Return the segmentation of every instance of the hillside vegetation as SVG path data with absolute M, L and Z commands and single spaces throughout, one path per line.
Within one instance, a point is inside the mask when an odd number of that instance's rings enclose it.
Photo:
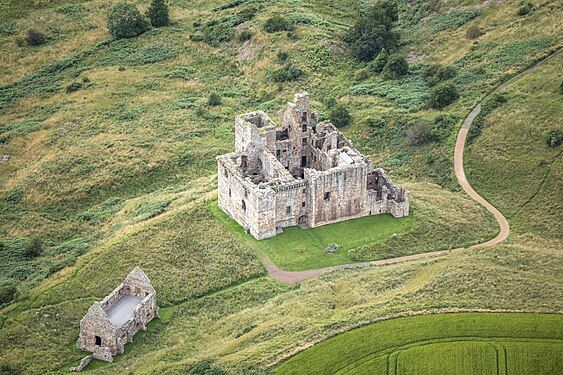
M 111 40 L 106 27 L 107 14 L 115 1 L 10 1 L 0 3 L 0 184 L 0 287 L 17 288 L 0 312 L 0 364 L 25 374 L 65 373 L 85 355 L 75 348 L 79 321 L 93 301 L 102 299 L 136 264 L 146 272 L 157 289 L 162 318 L 154 321 L 113 364 L 92 362 L 87 373 L 196 373 L 204 371 L 263 373 L 303 348 L 355 327 L 400 314 L 457 309 L 501 309 L 560 312 L 562 308 L 560 215 L 557 204 L 561 181 L 560 148 L 545 147 L 544 131 L 555 129 L 560 102 L 554 95 L 561 80 L 555 59 L 515 85 L 505 104 L 489 112 L 467 155 L 470 182 L 514 222 L 516 236 L 500 246 L 382 268 L 342 271 L 293 287 L 282 286 L 267 277 L 258 259 L 260 249 L 207 208 L 215 201 L 216 156 L 233 149 L 233 116 L 255 109 L 265 110 L 279 122 L 279 111 L 296 91 L 308 91 L 323 119 L 329 118 L 335 103 L 349 110 L 352 122 L 341 130 L 398 182 L 407 184 L 413 195 L 413 224 L 407 232 L 341 252 L 341 261 L 378 258 L 468 245 L 492 237 L 497 229 L 490 215 L 460 192 L 452 173 L 453 144 L 459 122 L 488 90 L 562 45 L 560 8 L 556 1 L 536 1 L 532 12 L 518 16 L 519 2 L 398 2 L 399 19 L 394 27 L 401 37 L 398 49 L 409 61 L 408 74 L 391 80 L 368 69 L 368 63 L 356 60 L 343 40 L 349 28 L 370 3 L 361 1 L 266 1 L 254 0 L 170 2 L 171 26 L 151 29 L 132 39 Z M 424 77 L 428 67 L 436 63 L 455 68 L 455 76 L 447 80 L 458 88 L 460 98 L 440 111 L 427 107 L 433 88 Z M 24 39 L 31 27 L 46 35 L 45 44 L 30 47 Z M 507 127 L 517 120 L 532 141 L 521 145 L 518 133 Z M 526 184 L 519 160 L 542 182 Z M 476 40 L 466 38 L 468 28 L 477 25 L 482 33 Z M 284 266 L 302 269 L 311 264 L 285 261 Z M 145 13 L 149 1 L 133 1 Z M 265 24 L 281 27 L 281 31 L 266 32 Z M 318 263 L 335 264 L 327 253 Z M 517 109 L 533 99 L 535 108 Z M 491 143 L 504 146 L 490 154 Z M 552 103 L 544 113 L 539 109 L 546 103 Z M 506 154 L 514 158 L 498 162 Z M 501 176 L 497 185 L 491 176 Z M 34 243 L 39 251 L 28 251 Z

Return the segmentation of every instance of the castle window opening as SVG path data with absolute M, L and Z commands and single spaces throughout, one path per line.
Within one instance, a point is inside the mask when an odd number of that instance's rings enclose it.
M 244 200 L 242 200 L 242 210 L 245 211 L 246 211 L 246 204 Z
M 302 146 L 306 146 L 307 144 L 308 139 L 305 137 L 303 138 L 302 139 Z
M 287 206 L 286 208 L 286 212 L 287 214 L 291 214 L 291 206 Z
M 229 187 L 228 194 L 230 198 L 232 196 L 232 192 L 230 188 Z
M 330 199 L 330 192 L 325 192 L 324 195 L 324 199 L 325 201 L 329 201 Z
M 247 156 L 243 155 L 242 157 L 241 155 L 241 167 L 244 169 L 248 168 L 247 167 Z
M 302 131 L 305 132 L 307 131 L 307 124 L 306 122 L 302 124 Z
M 281 150 L 279 148 L 278 150 L 277 148 L 276 153 L 277 158 L 280 158 L 281 154 Z
M 302 202 L 301 206 L 304 207 L 306 206 L 306 202 Z
M 101 337 L 99 336 L 95 336 L 95 345 L 97 346 L 101 346 L 102 342 Z
M 307 156 L 302 156 L 301 161 L 301 167 L 306 167 L 307 163 Z
M 228 174 L 228 172 L 226 168 L 224 168 L 224 175 L 227 179 L 229 177 Z

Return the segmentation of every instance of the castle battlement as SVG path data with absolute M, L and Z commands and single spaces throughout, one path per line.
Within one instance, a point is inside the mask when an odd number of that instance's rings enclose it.
M 293 102 L 289 102 L 279 127 L 261 110 L 237 116 L 235 120 L 235 152 L 218 156 L 218 185 L 219 207 L 258 239 L 273 237 L 286 227 L 299 225 L 304 228 L 315 227 L 351 218 L 384 213 L 390 213 L 397 218 L 409 215 L 409 200 L 407 190 L 395 185 L 381 168 L 373 168 L 371 160 L 356 150 L 353 144 L 330 122 L 319 122 L 317 114 L 311 109 L 308 93 L 295 94 Z

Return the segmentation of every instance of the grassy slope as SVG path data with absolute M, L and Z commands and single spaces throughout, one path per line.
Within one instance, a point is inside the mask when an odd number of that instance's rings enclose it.
M 68 14 L 57 10 L 58 3 L 45 9 L 11 1 L 21 18 L 2 19 L 0 38 L 9 51 L 0 61 L 1 82 L 14 85 L 1 87 L 2 154 L 11 154 L 10 162 L 0 165 L 0 234 L 10 240 L 39 233 L 51 246 L 39 262 L 45 274 L 33 274 L 38 266 L 25 260 L 19 302 L 1 310 L 0 360 L 31 373 L 66 372 L 83 354 L 73 348 L 79 319 L 93 300 L 106 294 L 133 264 L 142 264 L 162 292 L 162 305 L 172 305 L 166 318 L 159 321 L 114 364 L 102 364 L 98 371 L 180 372 L 197 360 L 218 358 L 218 365 L 231 370 L 245 368 L 263 369 L 302 347 L 360 324 L 403 311 L 450 307 L 561 310 L 557 247 L 549 238 L 502 246 L 495 251 L 454 256 L 444 261 L 395 266 L 381 270 L 349 271 L 286 290 L 263 278 L 214 294 L 206 294 L 261 274 L 262 270 L 246 248 L 209 216 L 202 207 L 213 198 L 214 156 L 232 148 L 232 117 L 253 107 L 275 113 L 294 91 L 307 89 L 323 113 L 320 100 L 330 96 L 340 97 L 351 108 L 355 121 L 344 131 L 395 176 L 410 180 L 429 180 L 452 189 L 451 154 L 454 131 L 443 142 L 408 148 L 403 146 L 405 128 L 412 117 L 432 118 L 436 113 L 419 107 L 429 89 L 422 84 L 415 63 L 412 75 L 398 82 L 381 82 L 377 76 L 350 88 L 356 66 L 346 55 L 325 52 L 339 49 L 338 36 L 353 17 L 353 3 L 295 1 L 291 10 L 280 2 L 269 3 L 248 25 L 254 32 L 255 60 L 245 64 L 234 59 L 240 43 L 234 41 L 217 48 L 188 40 L 193 20 L 207 20 L 227 14 L 210 10 L 219 3 L 211 1 L 173 5 L 174 27 L 153 31 L 133 40 L 96 45 L 106 37 L 104 15 L 111 4 L 90 0 Z M 404 50 L 427 55 L 427 61 L 450 61 L 461 70 L 456 81 L 463 88 L 461 101 L 447 110 L 461 118 L 470 104 L 508 72 L 515 71 L 559 43 L 555 2 L 546 0 L 530 17 L 515 18 L 516 4 L 494 5 L 481 12 L 476 20 L 488 31 L 475 45 L 461 37 L 470 23 L 433 32 L 448 23 L 439 15 L 404 26 L 407 35 L 420 35 L 420 40 L 410 41 Z M 84 239 L 93 250 L 79 259 L 75 266 L 63 269 L 26 293 L 25 277 L 32 273 L 38 283 L 59 260 L 53 246 L 74 238 Z M 278 66 L 274 58 L 278 49 L 288 50 L 307 76 L 299 82 L 278 87 L 264 80 L 266 68 Z M 284 33 L 268 35 L 259 30 L 266 17 L 279 11 L 304 18 L 292 39 Z M 37 48 L 18 47 L 15 40 L 33 24 L 55 36 L 48 45 Z M 388 116 L 383 133 L 374 135 L 361 121 L 367 116 Z M 161 215 L 146 220 L 147 204 L 158 203 L 172 200 Z M 219 90 L 225 104 L 207 109 L 204 104 L 211 90 Z M 73 94 L 64 94 L 64 86 L 86 77 L 92 82 Z M 56 69 L 37 70 L 66 56 L 76 56 Z M 437 187 L 432 210 L 442 207 L 441 194 L 456 194 Z M 451 233 L 463 233 L 463 226 L 455 225 Z M 471 242 L 486 234 L 482 232 L 465 240 Z M 176 270 L 168 275 L 162 264 Z M 422 241 L 433 241 L 427 232 Z
M 558 315 L 520 314 L 463 313 L 459 314 L 441 314 L 394 319 L 360 328 L 326 341 L 294 357 L 279 367 L 276 372 L 282 374 L 298 374 L 307 372 L 311 374 L 342 373 L 360 374 L 367 373 L 386 374 L 387 364 L 379 362 L 381 366 L 375 367 L 373 362 L 368 366 L 363 362 L 375 360 L 379 357 L 389 358 L 389 368 L 394 367 L 396 375 L 411 374 L 435 374 L 439 373 L 464 374 L 497 374 L 497 350 L 504 354 L 504 344 L 509 343 L 506 354 L 508 367 L 512 367 L 520 363 L 526 363 L 511 350 L 511 345 L 524 342 L 533 350 L 548 350 L 551 355 L 543 358 L 545 368 L 552 370 L 541 374 L 556 374 L 561 370 L 557 352 L 563 349 L 563 331 L 560 329 L 563 317 Z M 527 363 L 520 371 L 527 374 L 530 369 Z M 504 358 L 500 358 L 501 366 L 505 367 Z

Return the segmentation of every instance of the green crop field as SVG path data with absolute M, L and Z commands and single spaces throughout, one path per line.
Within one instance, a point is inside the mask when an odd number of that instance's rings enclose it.
M 466 375 L 529 374 L 555 375 L 563 372 L 563 361 L 561 354 L 563 347 L 563 317 L 559 315 L 492 313 L 457 313 L 398 318 L 359 328 L 325 341 L 295 356 L 277 368 L 276 374 L 363 374 L 430 375 L 451 374 Z
M 460 372 L 496 353 L 498 366 L 473 370 L 512 374 L 551 374 L 561 366 L 561 344 L 538 336 L 551 326 L 550 335 L 560 334 L 563 293 L 561 145 L 547 146 L 548 133 L 561 129 L 561 53 L 506 88 L 505 100 L 496 99 L 479 118 L 480 132 L 474 133 L 465 155 L 467 178 L 478 192 L 505 213 L 513 229 L 507 241 L 492 248 L 465 250 L 440 257 L 379 267 L 341 270 L 288 287 L 269 277 L 259 259 L 265 255 L 285 270 L 298 270 L 470 246 L 493 238 L 498 230 L 492 215 L 461 191 L 454 176 L 452 159 L 456 133 L 464 117 L 493 87 L 563 47 L 563 12 L 558 0 L 504 1 L 462 0 L 396 0 L 399 16 L 394 29 L 400 34 L 397 52 L 408 59 L 408 74 L 392 79 L 354 58 L 344 35 L 375 0 L 352 0 L 168 0 L 171 24 L 128 39 L 112 40 L 107 29 L 108 13 L 117 0 L 0 1 L 0 352 L 0 374 L 64 374 L 87 354 L 76 349 L 80 321 L 88 307 L 108 294 L 134 266 L 141 266 L 154 284 L 161 313 L 112 363 L 94 361 L 84 372 L 94 374 L 263 374 L 297 365 L 297 359 L 339 340 L 339 335 L 400 321 L 390 319 L 405 315 L 473 310 L 510 310 L 547 314 L 504 315 L 511 324 L 530 323 L 519 332 L 532 332 L 526 341 L 491 338 L 505 323 L 496 314 L 481 324 L 445 322 L 436 343 L 399 348 L 361 361 L 331 354 L 325 360 L 357 364 L 356 371 L 388 367 L 389 373 Z M 216 156 L 234 150 L 234 116 L 253 110 L 264 110 L 279 124 L 279 111 L 296 92 L 307 91 L 321 119 L 328 119 L 334 102 L 347 108 L 352 121 L 341 129 L 359 150 L 410 191 L 412 215 L 404 219 L 376 216 L 305 231 L 292 227 L 276 238 L 258 243 L 216 208 Z M 444 109 L 430 108 L 428 104 L 433 89 L 424 72 L 435 64 L 450 68 L 460 97 Z M 476 340 L 445 342 L 455 328 L 482 328 Z M 283 18 L 289 30 L 267 32 L 264 27 L 275 14 Z M 45 44 L 29 45 L 25 38 L 32 27 L 45 34 Z M 399 340 L 416 331 L 406 325 L 382 336 Z M 129 0 L 144 14 L 151 0 Z M 327 243 L 342 245 L 337 254 L 324 253 Z M 455 319 L 455 313 L 411 319 Z M 221 98 L 219 105 L 209 104 L 212 92 Z M 302 73 L 283 82 L 288 71 Z M 477 37 L 468 36 L 477 27 Z

